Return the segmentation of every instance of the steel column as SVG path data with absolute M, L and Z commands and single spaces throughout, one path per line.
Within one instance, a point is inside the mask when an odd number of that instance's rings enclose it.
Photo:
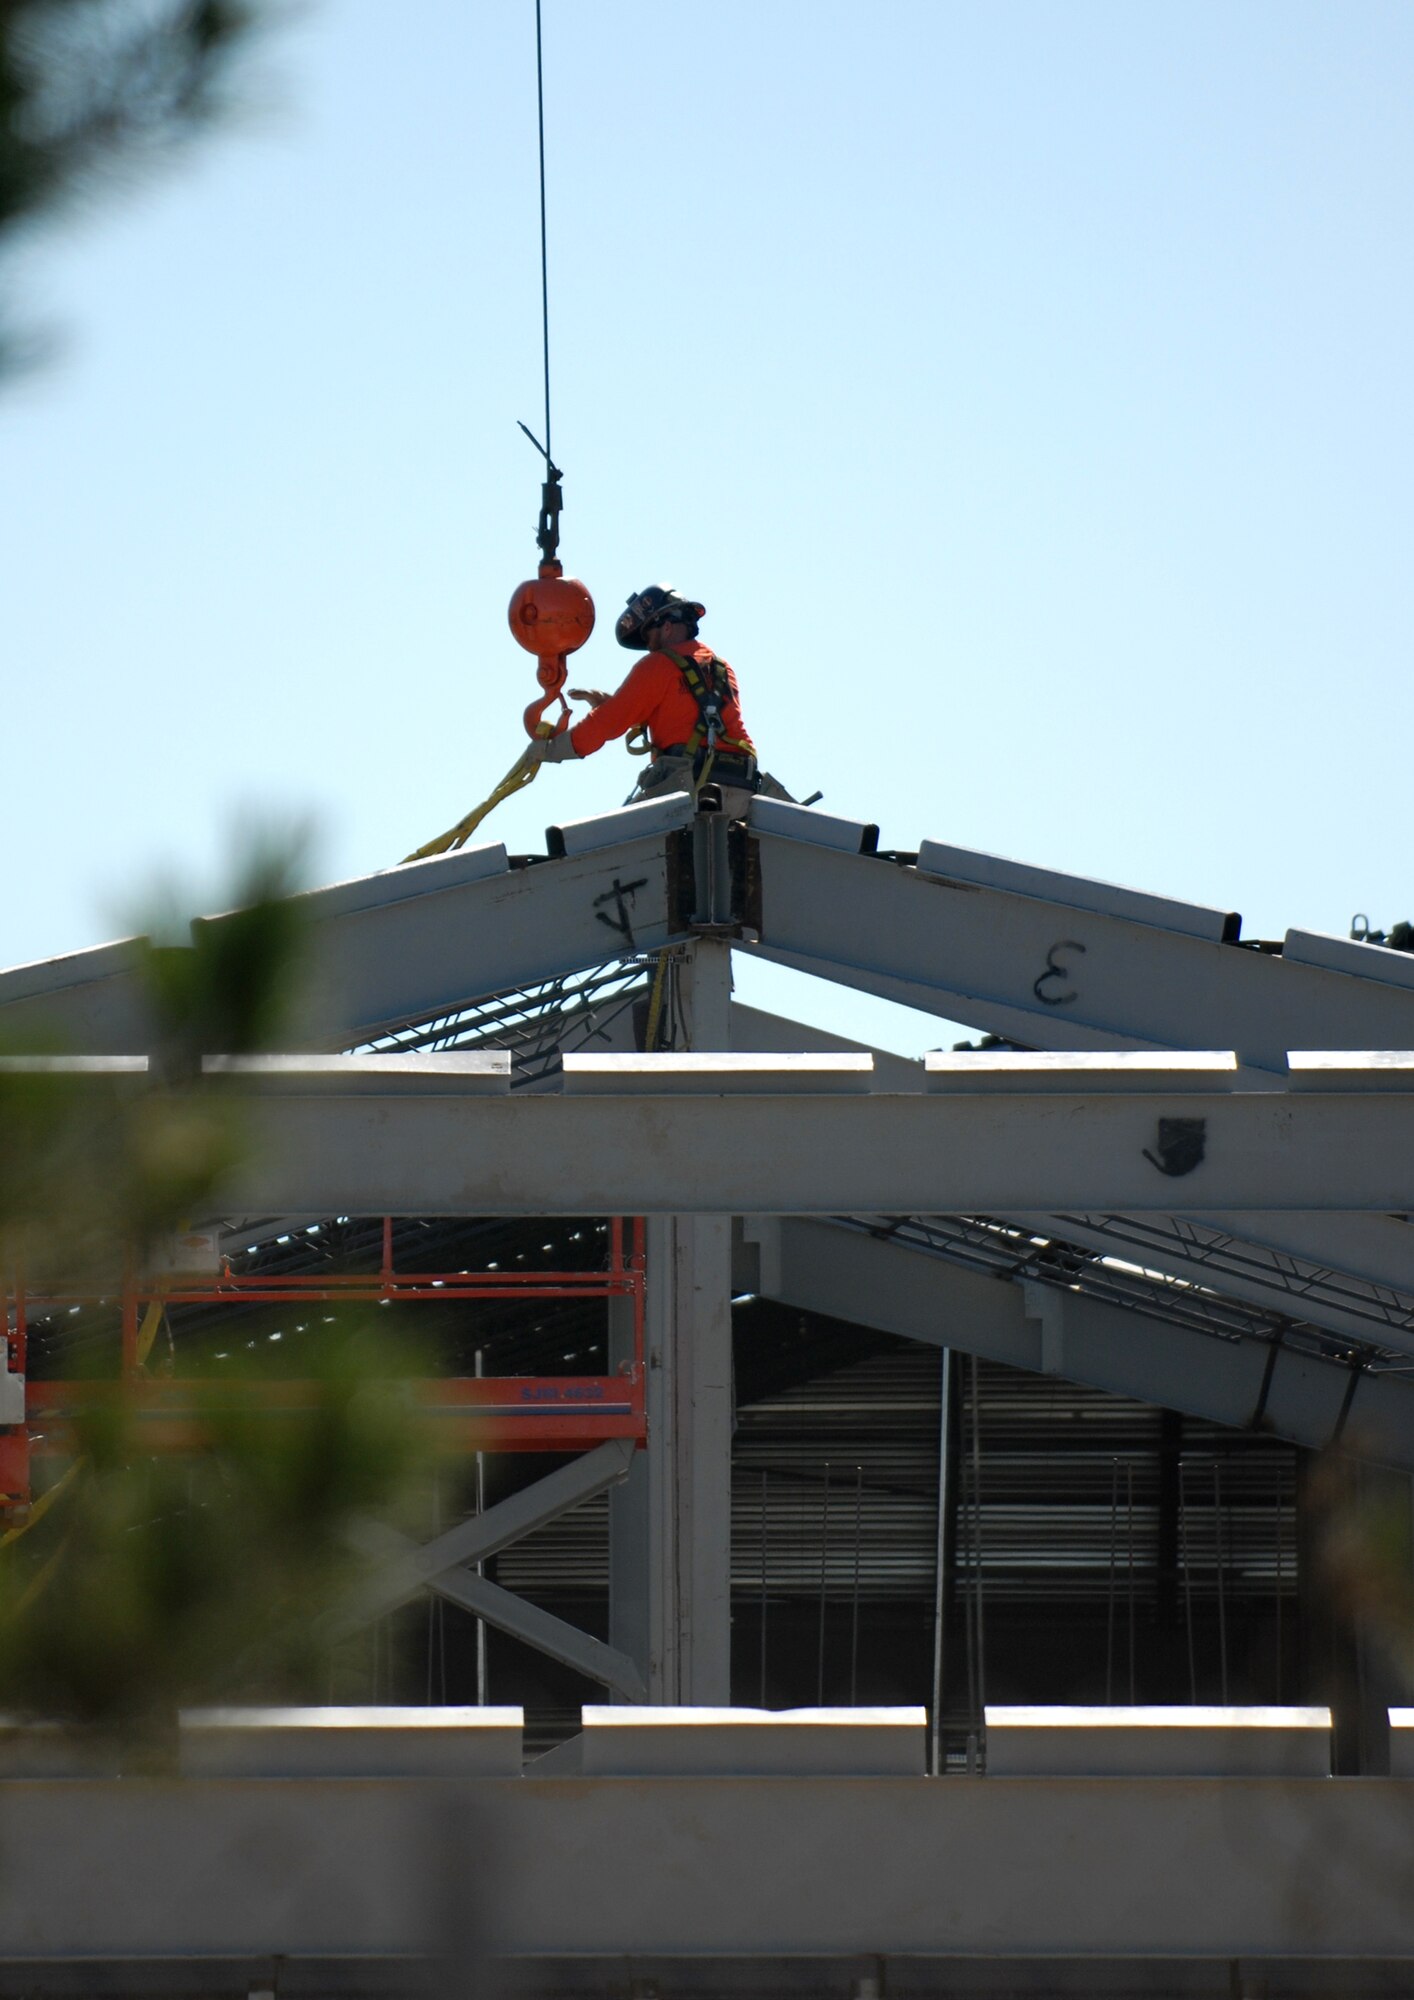
M 650 1641 L 649 1698 L 657 1702 L 723 1705 L 730 1701 L 730 1522 L 733 1413 L 731 1327 L 731 1224 L 727 1215 L 682 1214 L 650 1219 L 648 1233 L 648 1522 L 646 1534 Z M 698 939 L 678 968 L 680 1014 L 689 1047 L 699 1050 L 726 1048 L 730 1015 L 730 948 L 723 940 Z

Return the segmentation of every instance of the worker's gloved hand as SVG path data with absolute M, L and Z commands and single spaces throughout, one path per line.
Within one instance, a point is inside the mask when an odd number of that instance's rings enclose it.
M 592 709 L 596 709 L 609 699 L 607 693 L 596 689 L 578 688 L 569 690 L 570 699 L 585 701 Z
M 574 759 L 577 755 L 571 742 L 570 731 L 566 729 L 557 735 L 549 737 L 537 737 L 531 742 L 530 753 L 535 763 L 564 761 Z

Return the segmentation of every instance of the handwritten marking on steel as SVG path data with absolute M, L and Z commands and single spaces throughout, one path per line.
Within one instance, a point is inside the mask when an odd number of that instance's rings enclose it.
M 624 939 L 631 949 L 635 941 L 629 914 L 629 905 L 634 902 L 636 889 L 647 886 L 648 877 L 624 885 L 616 875 L 610 889 L 593 899 L 596 918 Z M 599 906 L 611 903 L 615 906 L 612 914 Z
M 1076 988 L 1057 993 L 1049 993 L 1044 990 L 1052 981 L 1065 981 L 1072 977 L 1071 968 L 1058 960 L 1057 954 L 1068 950 L 1083 955 L 1088 951 L 1084 943 L 1071 939 L 1062 939 L 1051 946 L 1047 954 L 1047 969 L 1033 982 L 1033 992 L 1038 1001 L 1048 1006 L 1064 1006 L 1073 1003 L 1078 996 Z

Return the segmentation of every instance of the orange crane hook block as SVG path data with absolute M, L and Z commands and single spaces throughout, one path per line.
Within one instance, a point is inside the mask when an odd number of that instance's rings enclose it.
M 586 642 L 595 627 L 595 609 L 589 590 L 580 580 L 565 577 L 558 558 L 559 516 L 562 507 L 561 474 L 523 423 L 521 427 L 545 456 L 549 475 L 544 483 L 537 541 L 542 557 L 536 578 L 519 584 L 508 607 L 509 628 L 518 643 L 537 658 L 536 678 L 544 693 L 524 710 L 524 726 L 532 741 L 560 735 L 569 725 L 569 708 L 563 692 L 568 673 L 568 656 Z M 540 762 L 528 747 L 488 798 L 449 829 L 404 858 L 411 863 L 460 849 L 496 805 L 534 781 Z M 561 711 L 553 723 L 545 721 L 545 712 L 557 698 Z
M 538 660 L 536 678 L 544 694 L 524 710 L 524 723 L 528 737 L 559 735 L 569 724 L 569 709 L 563 691 L 568 673 L 568 655 L 585 644 L 594 629 L 595 609 L 589 590 L 580 580 L 565 577 L 557 555 L 562 498 L 559 469 L 548 462 L 548 477 L 542 489 L 542 503 L 537 539 L 543 557 L 535 579 L 522 582 L 513 593 L 507 613 L 512 637 Z M 558 698 L 561 712 L 551 726 L 544 723 L 545 710 Z

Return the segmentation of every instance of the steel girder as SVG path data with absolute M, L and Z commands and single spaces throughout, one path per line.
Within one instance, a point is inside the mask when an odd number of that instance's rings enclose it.
M 1414 957 L 1379 947 L 1291 932 L 1282 955 L 1222 940 L 1232 924 L 1218 913 L 925 842 L 915 867 L 811 841 L 808 814 L 800 814 L 790 837 L 762 831 L 758 837 L 760 943 L 750 947 L 766 958 L 1039 1048 L 1232 1048 L 1248 1066 L 1280 1070 L 1285 1051 L 1295 1048 L 1394 1048 L 1414 1045 Z
M 656 1089 L 511 1097 L 366 1089 L 343 1095 L 327 1085 L 303 1095 L 289 1076 L 279 1092 L 230 1078 L 227 1088 L 247 1095 L 250 1156 L 225 1189 L 226 1211 L 249 1214 L 555 1214 L 1113 1211 L 1172 1213 L 1181 1195 L 1208 1213 L 1246 1208 L 1402 1212 L 1414 1207 L 1414 1097 L 1404 1092 L 1187 1092 L 877 1095 L 846 1091 Z
M 1229 941 L 1237 920 L 1215 911 L 925 842 L 914 862 L 857 852 L 871 830 L 766 801 L 757 808 L 738 915 L 743 945 L 769 958 L 1039 1047 L 1235 1047 L 1245 1064 L 1277 1069 L 1287 1048 L 1414 1046 L 1414 957 L 1379 947 L 1289 931 L 1281 956 Z M 691 930 L 691 899 L 681 882 L 690 801 L 634 808 L 559 831 L 553 859 L 514 862 L 496 845 L 381 872 L 294 899 L 309 921 L 311 976 L 301 1039 L 308 1046 L 348 1045 L 511 989 L 654 948 Z M 151 1040 L 141 1003 L 140 939 L 0 973 L 0 1023 L 10 1041 L 40 1033 L 95 1052 L 142 1050 Z
M 1407 1345 L 1414 1336 L 1414 1226 L 1393 1214 L 1288 1214 L 1247 1210 L 1239 1216 L 1198 1214 L 1129 1216 L 1014 1212 L 1003 1218 L 1023 1228 L 1215 1287 L 1224 1294 L 1375 1344 Z M 873 1054 L 877 1083 L 894 1092 L 923 1092 L 927 1082 L 923 1064 L 740 1004 L 733 1004 L 732 1043 L 735 1049 L 782 1053 L 799 1050 Z
M 409 1022 L 448 1013 L 494 993 L 547 980 L 660 946 L 668 940 L 670 836 L 660 827 L 638 836 L 631 811 L 605 823 L 620 834 L 615 844 L 533 864 L 513 863 L 502 846 L 463 851 L 294 898 L 306 925 L 305 982 L 298 1011 L 297 1045 L 313 1048 L 347 1046 L 372 1039 Z M 141 1052 L 153 1046 L 154 1030 L 146 1011 L 141 967 L 146 941 L 135 939 L 0 974 L 0 1030 L 8 1047 L 61 1044 L 97 1053 Z
M 465 1567 L 452 1567 L 428 1579 L 427 1587 L 440 1597 L 473 1614 L 487 1624 L 600 1684 L 630 1703 L 643 1703 L 649 1691 L 635 1662 L 624 1652 L 586 1633 L 552 1613 Z
M 1285 1346 L 1278 1340 L 1209 1333 L 1057 1286 L 1028 1282 L 998 1284 L 996 1276 L 962 1268 L 935 1253 L 870 1233 L 863 1225 L 802 1218 L 762 1218 L 747 1224 L 747 1238 L 759 1247 L 758 1291 L 765 1298 L 938 1346 L 953 1347 L 1039 1374 L 1048 1374 L 1241 1429 L 1259 1428 L 1307 1447 L 1323 1448 L 1345 1437 L 1363 1454 L 1405 1470 L 1414 1470 L 1414 1381 L 1401 1374 L 1372 1372 L 1334 1357 Z

